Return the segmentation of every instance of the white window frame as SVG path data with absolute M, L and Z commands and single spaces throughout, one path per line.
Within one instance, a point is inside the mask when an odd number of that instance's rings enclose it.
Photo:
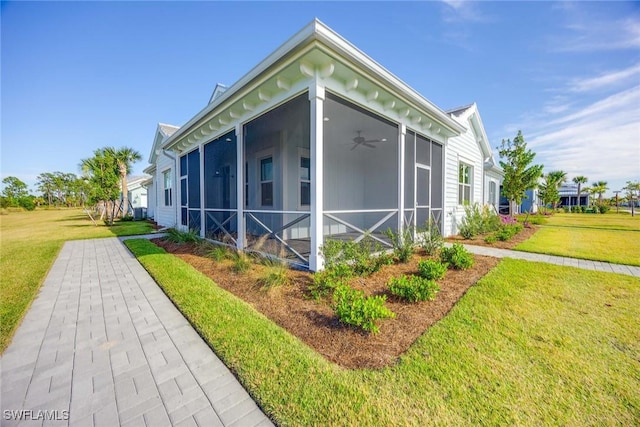
M 473 202 L 473 176 L 474 170 L 472 165 L 468 163 L 463 161 L 458 161 L 458 206 L 464 206 L 471 205 Z M 469 172 L 468 174 L 469 178 L 469 182 L 465 183 L 460 180 L 460 173 L 463 166 L 469 167 Z M 469 198 L 468 203 L 465 203 L 464 194 L 464 188 L 469 188 Z
M 499 202 L 498 201 L 497 195 L 498 191 L 498 185 L 496 181 L 490 178 L 489 183 L 488 194 L 489 204 L 497 208 Z M 493 198 L 491 188 L 493 184 L 494 189 L 493 194 Z
M 168 207 L 173 206 L 173 190 L 172 192 L 173 186 L 173 182 L 172 169 L 170 168 L 162 171 L 163 181 L 163 206 Z M 167 189 L 169 195 L 168 199 L 169 203 L 167 205 Z
M 275 196 L 275 187 L 274 183 L 275 171 L 275 161 L 273 153 L 265 155 L 258 158 L 258 181 L 258 194 L 259 204 L 261 208 L 272 208 L 276 205 Z M 272 197 L 271 204 L 267 205 L 263 204 L 262 191 L 262 186 L 266 183 L 271 183 L 272 193 Z M 271 169 L 271 180 L 262 180 L 262 162 L 267 159 L 271 159 L 272 168 Z
M 297 164 L 298 180 L 297 192 L 298 206 L 298 210 L 310 210 L 311 204 L 311 198 L 309 198 L 309 204 L 302 204 L 302 200 L 301 191 L 303 183 L 308 183 L 311 188 L 311 163 L 310 150 L 303 148 L 298 148 Z M 300 175 L 301 162 L 303 158 L 309 159 L 309 179 L 302 179 Z

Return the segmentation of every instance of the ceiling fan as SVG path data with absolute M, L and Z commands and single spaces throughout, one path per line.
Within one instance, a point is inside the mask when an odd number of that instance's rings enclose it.
M 353 147 L 352 145 L 351 151 L 355 150 L 357 147 L 362 146 L 370 148 L 375 148 L 377 147 L 373 144 L 379 142 L 385 142 L 387 138 L 377 139 L 370 139 L 368 140 L 360 134 L 363 132 L 359 130 L 357 132 L 357 136 L 352 139 L 353 143 Z

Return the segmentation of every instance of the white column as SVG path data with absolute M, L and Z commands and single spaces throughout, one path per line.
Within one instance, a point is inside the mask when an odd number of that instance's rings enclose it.
M 324 86 L 320 86 L 316 81 L 309 88 L 310 112 L 310 142 L 311 174 L 311 214 L 310 218 L 311 230 L 309 266 L 310 270 L 315 271 L 319 271 L 323 269 L 324 261 L 319 252 L 323 242 L 323 135 L 324 117 L 323 104 L 325 97 L 325 93 Z
M 240 250 L 244 249 L 245 231 L 244 204 L 245 199 L 243 194 L 245 177 L 244 179 L 244 141 L 243 128 L 242 124 L 238 123 L 235 128 L 237 149 L 236 150 L 237 163 L 236 172 L 236 184 L 237 216 L 237 248 Z
M 205 184 L 204 177 L 204 145 L 200 143 L 199 148 L 199 153 L 200 175 L 199 177 L 200 181 L 200 211 L 201 215 L 200 226 L 200 236 L 204 238 L 205 236 L 205 209 L 204 211 L 205 201 L 204 197 L 205 193 L 204 184 Z
M 405 193 L 404 189 L 405 185 L 405 147 L 406 125 L 400 123 L 399 127 L 398 138 L 398 210 L 399 208 L 398 217 L 398 235 L 402 236 L 402 231 L 404 227 L 404 221 Z

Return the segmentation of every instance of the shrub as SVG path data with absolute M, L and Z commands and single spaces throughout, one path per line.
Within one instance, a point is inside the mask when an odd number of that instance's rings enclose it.
M 451 248 L 443 248 L 441 252 L 441 261 L 448 264 L 451 267 L 457 270 L 464 270 L 469 268 L 473 266 L 474 262 L 472 254 L 465 249 L 462 245 L 458 243 L 454 243 Z
M 228 248 L 224 246 L 219 245 L 215 245 L 206 252 L 205 256 L 219 262 L 229 258 L 231 254 Z
M 392 294 L 398 297 L 411 302 L 433 300 L 439 290 L 439 285 L 433 280 L 418 276 L 412 275 L 404 275 L 398 278 L 394 276 L 388 283 L 389 289 Z
M 425 228 L 417 230 L 419 238 L 419 244 L 422 249 L 429 255 L 433 255 L 437 251 L 443 246 L 444 240 L 440 232 L 438 225 L 434 221 L 430 221 L 425 224 Z
M 234 259 L 234 263 L 233 267 L 234 271 L 239 272 L 244 272 L 250 269 L 252 263 L 250 257 L 246 253 L 242 252 L 236 252 Z
M 448 265 L 434 260 L 422 260 L 418 262 L 418 269 L 420 274 L 423 278 L 431 280 L 438 280 L 444 277 L 448 267 Z
M 500 215 L 500 226 L 517 224 L 518 223 L 517 218 L 507 215 Z M 499 228 L 498 226 L 497 230 Z
M 386 296 L 375 296 L 365 297 L 364 292 L 353 289 L 341 283 L 334 291 L 334 310 L 340 322 L 358 327 L 367 332 L 378 333 L 379 329 L 376 323 L 377 319 L 391 318 L 395 317 L 395 313 L 385 306 Z
M 20 197 L 18 201 L 19 206 L 27 210 L 28 211 L 33 211 L 36 207 L 36 205 L 33 199 L 33 197 Z
M 497 239 L 501 241 L 507 241 L 511 239 L 515 235 L 519 233 L 523 229 L 523 225 L 519 224 L 511 224 L 507 225 L 503 225 L 495 234 Z
M 401 233 L 395 233 L 389 228 L 385 233 L 392 243 L 394 256 L 398 259 L 399 262 L 405 263 L 409 261 L 414 251 L 414 231 L 413 227 L 404 227 Z
M 500 225 L 500 219 L 496 212 L 486 205 L 481 208 L 477 203 L 471 206 L 465 206 L 465 215 L 462 220 L 459 232 L 462 237 L 466 239 L 470 239 L 474 237 L 478 234 L 485 234 L 497 230 Z
M 491 235 L 487 235 L 484 240 L 486 242 L 484 243 L 492 244 L 496 242 L 497 242 L 498 238 L 497 240 L 496 234 L 489 234 Z
M 375 254 L 382 251 L 381 245 L 369 236 L 365 236 L 360 242 L 335 240 L 327 240 L 321 248 L 321 253 L 325 262 L 325 268 L 330 269 L 337 267 L 344 269 L 350 267 L 357 275 L 366 276 L 378 271 L 382 265 L 388 264 L 392 261 L 388 255 L 384 254 Z
M 341 266 L 339 267 L 335 267 L 314 273 L 313 279 L 313 283 L 308 286 L 308 292 L 312 298 L 318 300 L 325 297 L 331 296 L 338 285 L 344 284 L 344 280 L 352 276 L 353 273 L 350 267 L 346 266 Z
M 603 214 L 607 213 L 610 209 L 610 207 L 605 205 L 600 205 L 599 204 L 598 209 L 601 214 Z
M 271 288 L 288 285 L 290 282 L 288 274 L 288 270 L 285 264 L 280 263 L 268 266 L 265 272 L 259 280 L 259 283 L 265 288 Z
M 465 239 L 471 239 L 475 237 L 479 232 L 478 228 L 471 224 L 464 224 L 460 227 L 459 234 Z
M 172 228 L 167 230 L 168 236 L 165 238 L 169 241 L 173 243 L 196 243 L 202 240 L 197 230 L 191 229 L 187 231 L 182 231 Z

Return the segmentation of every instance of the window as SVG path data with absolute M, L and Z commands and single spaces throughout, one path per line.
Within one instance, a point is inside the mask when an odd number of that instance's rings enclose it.
M 273 157 L 268 157 L 260 160 L 260 181 L 261 203 L 262 206 L 273 206 Z
M 471 185 L 472 167 L 469 165 L 460 162 L 459 167 L 459 197 L 458 201 L 459 205 L 469 205 L 471 202 Z
M 496 185 L 495 181 L 490 181 L 489 184 L 489 191 L 488 200 L 489 204 L 494 205 L 494 207 L 497 203 L 496 194 Z
M 170 169 L 163 172 L 164 190 L 164 205 L 167 206 L 171 206 L 172 204 L 172 182 L 171 169 Z
M 310 174 L 310 158 L 302 156 L 304 157 L 300 157 L 300 206 L 310 206 L 310 191 L 311 187 Z

